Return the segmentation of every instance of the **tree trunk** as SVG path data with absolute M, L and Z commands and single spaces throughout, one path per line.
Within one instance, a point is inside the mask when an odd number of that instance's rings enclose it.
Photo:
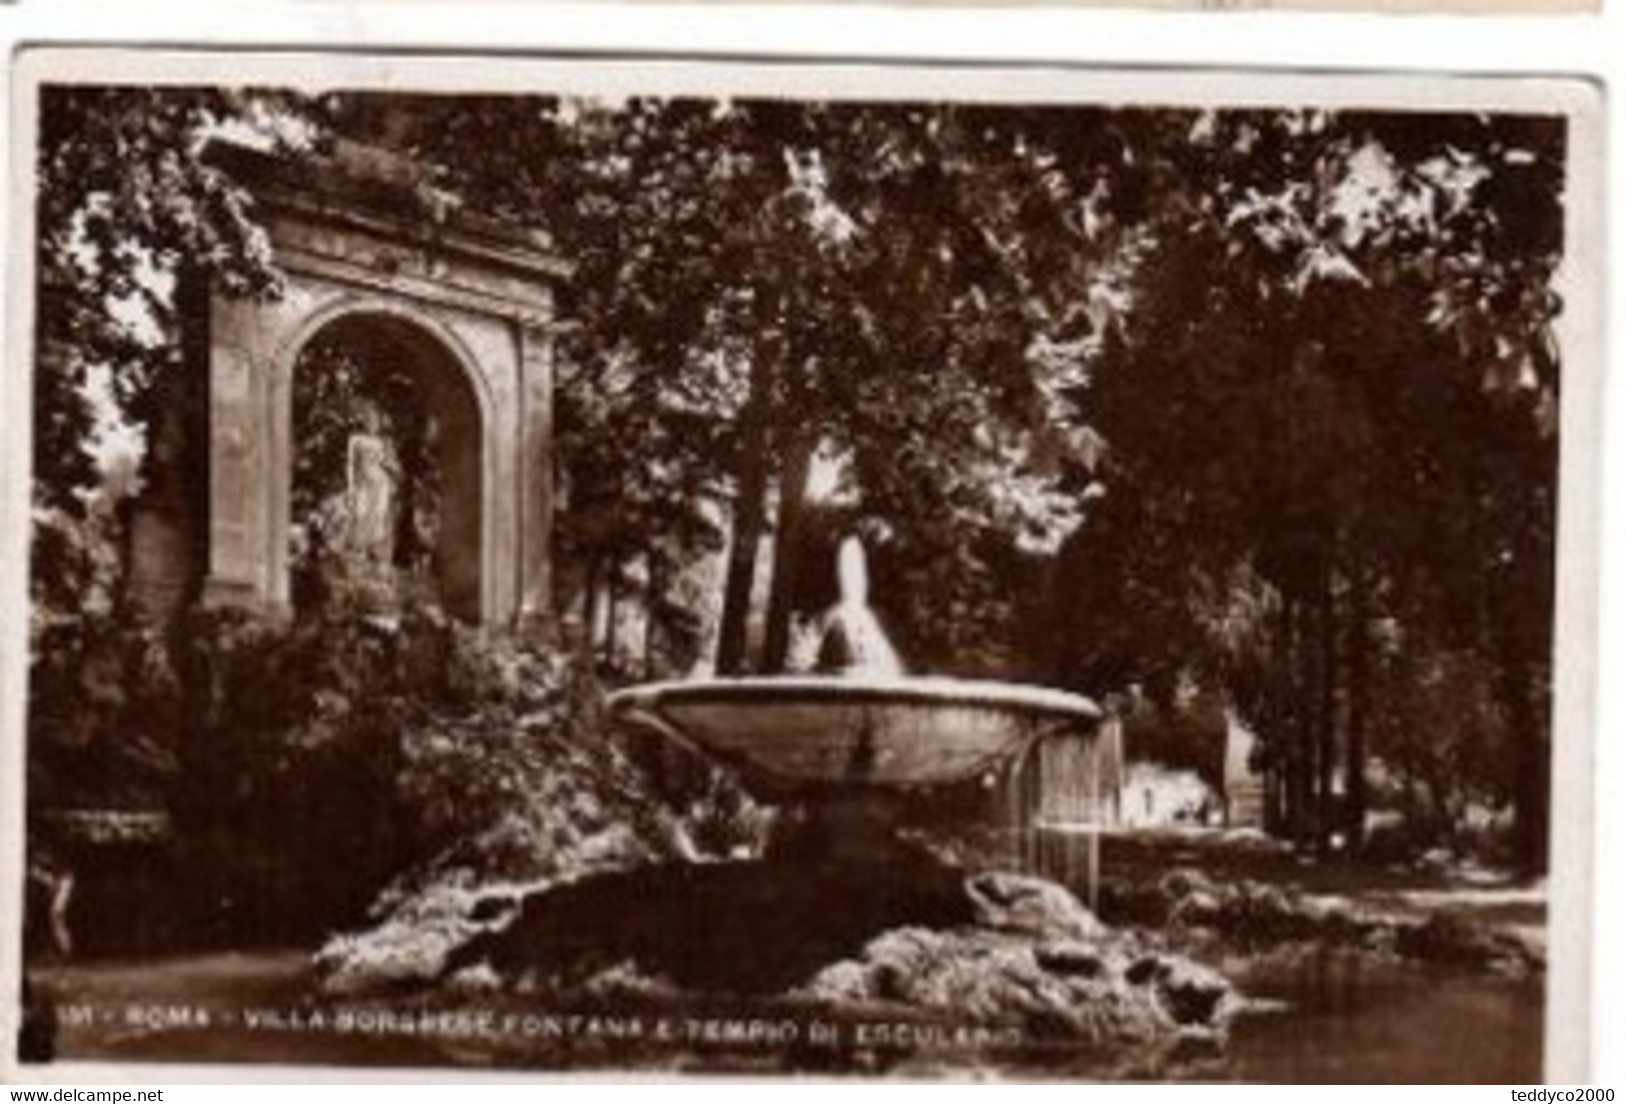
M 596 659 L 599 655 L 601 620 L 601 558 L 593 555 L 586 568 L 582 602 L 584 629 L 583 639 L 587 652 Z
M 1500 666 L 1500 692 L 1509 720 L 1515 748 L 1512 756 L 1513 838 L 1516 861 L 1521 872 L 1532 876 L 1546 873 L 1549 864 L 1550 772 L 1550 745 L 1545 721 L 1531 696 L 1530 665 L 1513 642 L 1503 640 Z
M 1298 655 L 1299 659 L 1298 691 L 1299 783 L 1300 801 L 1297 840 L 1301 845 L 1314 845 L 1318 836 L 1319 797 L 1318 786 L 1320 776 L 1318 754 L 1320 748 L 1319 723 L 1320 654 L 1318 632 L 1318 597 L 1311 592 L 1299 605 Z
M 1309 772 L 1309 682 L 1306 671 L 1308 650 L 1305 646 L 1305 610 L 1302 601 L 1290 595 L 1286 598 L 1287 644 L 1284 661 L 1287 692 L 1284 711 L 1285 823 L 1287 837 L 1296 843 L 1303 842 L 1307 835 Z
M 769 453 L 775 370 L 771 354 L 764 350 L 753 363 L 750 379 L 750 394 L 742 416 L 741 439 L 735 474 L 737 494 L 733 515 L 733 530 L 728 557 L 716 663 L 719 674 L 736 674 L 745 670 L 748 660 L 748 624 L 758 550 L 765 526 L 765 499 L 770 471 Z
M 813 437 L 798 434 L 787 442 L 780 480 L 779 515 L 774 547 L 772 584 L 761 667 L 765 673 L 779 673 L 785 669 L 789 651 L 791 620 L 795 597 L 798 592 L 805 555 L 803 545 L 806 485 L 816 445 Z
M 1280 610 L 1274 619 L 1274 637 L 1265 688 L 1261 694 L 1264 729 L 1267 733 L 1264 828 L 1269 835 L 1279 837 L 1289 834 L 1288 795 L 1290 728 L 1291 617 L 1292 609 L 1289 597 L 1283 593 Z
M 642 660 L 644 678 L 650 681 L 658 677 L 658 643 L 657 639 L 660 623 L 660 611 L 664 603 L 667 584 L 665 568 L 658 554 L 652 550 L 644 553 L 648 579 L 644 610 L 645 622 Z
M 1314 821 L 1317 848 L 1324 853 L 1328 849 L 1334 822 L 1338 659 L 1336 645 L 1336 602 L 1331 568 L 1327 566 L 1320 574 L 1316 615 L 1318 632 L 1317 651 L 1318 694 L 1315 729 L 1317 778 L 1316 783 L 1317 797 Z
M 1369 713 L 1370 678 L 1368 581 L 1363 570 L 1357 568 L 1351 581 L 1348 641 L 1348 711 L 1345 765 L 1346 805 L 1343 819 L 1344 829 L 1350 851 L 1363 849 L 1368 796 L 1366 781 L 1366 735 Z
M 619 670 L 616 665 L 617 657 L 619 610 L 619 584 L 620 564 L 612 561 L 605 580 L 606 613 L 605 622 L 604 655 L 612 670 Z
M 1278 763 L 1273 761 L 1266 765 L 1264 781 L 1265 789 L 1264 829 L 1267 834 L 1277 836 L 1284 832 L 1285 819 L 1284 804 L 1283 773 Z

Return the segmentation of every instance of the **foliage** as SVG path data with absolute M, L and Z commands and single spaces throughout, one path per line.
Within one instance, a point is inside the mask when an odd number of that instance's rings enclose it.
M 147 808 L 160 806 L 174 772 L 180 690 L 159 628 L 132 614 L 123 603 L 117 522 L 106 495 L 86 498 L 82 512 L 36 506 L 33 512 L 30 585 L 28 716 L 29 732 L 28 791 L 34 807 L 85 808 L 104 806 Z
M 558 420 L 567 499 L 562 544 L 608 586 L 619 587 L 627 562 L 648 557 L 653 590 L 698 552 L 720 547 L 725 516 L 735 549 L 722 612 L 722 667 L 738 666 L 756 544 L 775 522 L 769 643 L 757 665 L 781 667 L 798 581 L 804 487 L 812 452 L 850 457 L 845 491 L 897 536 L 892 555 L 908 592 L 964 579 L 960 619 L 899 610 L 932 658 L 991 643 L 1008 620 L 990 585 L 1004 550 L 1050 548 L 1080 520 L 1079 500 L 1064 491 L 1076 430 L 1058 384 L 1075 371 L 1090 279 L 1112 236 L 1086 207 L 1098 174 L 1068 173 L 1056 155 L 1025 138 L 1025 121 L 1014 113 L 957 106 L 631 99 L 626 101 L 334 96 L 325 105 L 340 131 L 389 138 L 441 170 L 440 180 L 474 206 L 544 228 L 578 268 L 564 304 L 578 328 L 565 340 Z M 1097 148 L 1072 137 L 1067 154 L 1077 162 L 1118 154 L 1115 132 Z M 960 547 L 963 571 L 946 574 L 935 566 L 941 549 Z M 506 169 L 493 172 L 484 151 L 499 134 Z M 1047 117 L 1049 133 L 1068 133 L 1062 117 Z
M 579 679 L 559 657 L 493 641 L 429 609 L 416 609 L 392 619 L 334 608 L 282 624 L 227 610 L 197 614 L 170 639 L 144 628 L 108 631 L 76 652 L 54 640 L 40 669 L 33 728 L 46 751 L 32 757 L 31 802 L 101 806 L 146 779 L 145 803 L 173 813 L 177 854 L 189 877 L 176 907 L 195 937 L 287 938 L 358 921 L 384 884 L 410 871 L 462 870 L 483 877 L 538 872 L 575 861 L 585 840 L 624 832 L 648 853 L 671 844 L 674 820 L 629 759 L 598 732 L 595 683 Z M 44 711 L 67 694 L 80 696 L 58 723 Z M 72 685 L 54 686 L 66 661 L 76 661 Z M 147 771 L 130 769 L 144 755 Z
M 30 671 L 28 793 L 32 808 L 85 809 L 91 808 L 160 809 L 173 783 L 177 766 L 177 722 L 181 707 L 180 688 L 159 635 L 151 626 L 102 614 L 63 620 L 42 629 L 34 644 L 42 657 Z
M 150 433 L 158 381 L 186 371 L 178 293 L 198 273 L 242 294 L 274 293 L 274 272 L 244 194 L 199 155 L 199 139 L 231 120 L 316 116 L 331 134 L 383 142 L 425 164 L 425 181 L 446 201 L 540 229 L 575 266 L 559 375 L 561 547 L 591 608 L 631 592 L 688 652 L 706 615 L 686 577 L 696 560 L 730 548 L 719 595 L 721 667 L 782 667 L 790 623 L 823 599 L 814 560 L 845 529 L 870 534 L 881 615 L 916 662 L 931 669 L 1033 674 L 1100 693 L 1134 684 L 1165 704 L 1187 684 L 1229 698 L 1259 730 L 1277 798 L 1273 826 L 1310 845 L 1363 823 L 1365 761 L 1375 753 L 1406 773 L 1442 772 L 1446 805 L 1478 792 L 1517 809 L 1526 863 L 1543 855 L 1560 356 L 1554 341 L 1566 142 L 1561 120 L 1485 114 L 1002 107 L 971 104 L 330 95 L 309 106 L 290 96 L 194 90 L 50 89 L 42 119 L 36 601 L 73 616 L 79 598 L 102 590 L 117 523 L 86 518 L 98 372 L 118 409 Z M 231 732 L 204 757 L 236 768 L 356 770 L 384 808 L 414 753 L 395 736 L 418 731 L 427 752 L 425 849 L 500 813 L 527 758 L 479 718 L 517 719 L 516 708 L 411 657 L 456 652 L 446 633 L 318 622 L 306 632 L 234 629 L 177 668 L 203 695 L 188 730 Z M 328 479 L 350 417 L 320 395 L 309 411 L 325 427 L 306 467 Z M 744 630 L 759 570 L 771 570 L 765 647 L 748 657 Z M 97 606 L 91 602 L 63 645 L 63 657 L 94 652 Z M 815 456 L 840 460 L 828 502 L 806 501 Z M 329 668 L 316 639 L 327 631 L 347 670 Z
M 603 741 L 591 738 L 589 699 L 569 690 L 565 669 L 555 657 L 482 641 L 474 631 L 428 609 L 411 610 L 397 620 L 336 610 L 278 628 L 233 614 L 208 615 L 189 631 L 179 660 L 192 710 L 176 814 L 184 837 L 237 893 L 308 894 L 310 899 L 277 900 L 278 915 L 323 926 L 357 918 L 385 881 L 477 838 L 506 818 L 529 816 L 536 802 L 559 785 L 605 788 L 608 793 L 636 785 Z M 232 869 L 245 860 L 271 869 Z
M 1440 651 L 1420 654 L 1395 654 L 1379 672 L 1376 680 L 1385 704 L 1375 718 L 1371 751 L 1405 783 L 1404 809 L 1415 825 L 1448 842 L 1467 828 L 1470 808 L 1506 808 L 1515 795 L 1503 765 L 1515 758 L 1511 744 L 1516 737 L 1497 690 L 1494 663 L 1477 653 Z
M 54 86 L 42 90 L 37 197 L 38 296 L 36 326 L 34 487 L 36 503 L 73 511 L 96 480 L 90 448 L 97 431 L 92 382 L 98 378 L 115 407 L 139 427 L 152 423 L 159 380 L 181 369 L 179 282 L 195 275 L 215 280 L 231 294 L 273 294 L 277 286 L 267 236 L 251 216 L 247 193 L 202 157 L 203 141 L 230 120 L 270 119 L 272 102 L 285 109 L 292 97 L 211 89 Z
M 1424 723 L 1402 699 L 1377 692 L 1374 675 L 1382 625 L 1399 625 L 1405 661 L 1424 670 L 1451 668 L 1450 653 L 1472 652 L 1498 674 L 1471 679 L 1475 709 L 1518 718 L 1495 763 L 1527 829 L 1525 862 L 1541 862 L 1544 785 L 1510 786 L 1545 760 L 1543 699 L 1550 628 L 1557 357 L 1550 330 L 1558 305 L 1550 283 L 1561 250 L 1562 125 L 1548 119 L 1216 111 L 1193 124 L 1182 187 L 1149 225 L 1132 304 L 1111 328 L 1081 402 L 1107 443 L 1105 524 L 1081 531 L 1060 584 L 1093 604 L 1074 625 L 1067 660 L 1154 682 L 1185 672 L 1228 685 L 1261 726 L 1272 768 L 1284 780 L 1286 831 L 1322 841 L 1336 824 L 1330 803 L 1338 775 L 1346 776 L 1358 835 L 1367 731 Z M 1470 710 L 1416 739 L 1444 753 L 1479 726 Z M 1441 784 L 1465 794 L 1478 772 L 1449 773 Z M 1104 565 L 1122 584 L 1116 592 L 1088 574 Z

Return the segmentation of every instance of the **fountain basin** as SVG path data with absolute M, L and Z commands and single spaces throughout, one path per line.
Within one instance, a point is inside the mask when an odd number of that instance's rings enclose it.
M 1093 727 L 1101 710 L 1088 698 L 1054 689 L 957 678 L 850 675 L 768 676 L 662 682 L 636 686 L 611 694 L 607 702 L 612 720 L 647 729 L 739 770 L 746 786 L 760 797 L 771 798 L 844 788 L 906 789 L 969 780 L 1021 754 L 1038 737 L 1066 728 Z

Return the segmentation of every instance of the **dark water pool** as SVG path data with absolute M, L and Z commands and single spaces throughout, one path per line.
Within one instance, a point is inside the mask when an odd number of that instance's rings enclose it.
M 1438 969 L 1351 952 L 1320 950 L 1221 963 L 1221 969 L 1251 997 L 1282 1002 L 1280 1009 L 1246 1016 L 1235 1025 L 1220 1077 L 1259 1082 L 1318 1083 L 1351 1082 L 1525 1084 L 1540 1081 L 1543 1049 L 1544 984 L 1541 978 L 1516 978 Z
M 1246 1015 L 1235 1024 L 1227 1050 L 1171 1075 L 1197 1079 L 1284 1083 L 1522 1083 L 1540 1080 L 1543 988 L 1542 981 L 1445 971 L 1343 951 L 1311 950 L 1215 962 L 1249 997 L 1278 1003 L 1273 1010 Z M 312 995 L 307 956 L 293 951 L 120 964 L 106 963 L 49 971 L 44 986 L 68 1007 L 77 1002 L 106 1012 L 96 1023 L 63 1023 L 58 1059 L 477 1067 L 494 1064 L 523 1068 L 584 1068 L 562 1055 L 485 1054 L 480 1048 L 447 1047 L 424 1039 L 342 1037 L 320 1032 L 250 1030 L 240 1015 L 223 1019 L 219 1013 L 247 1007 L 286 1008 L 304 1005 Z M 998 1076 L 1066 1076 L 1063 1063 L 1040 1070 L 981 1068 L 977 1072 Z M 680 1054 L 644 1055 L 644 1071 L 690 1067 Z M 127 1023 L 130 1009 L 144 1009 L 161 1022 Z M 211 1012 L 211 1023 L 197 1023 L 197 1010 Z M 969 1054 L 962 1073 L 979 1067 Z M 615 1068 L 613 1057 L 596 1068 Z M 772 1072 L 743 1066 L 739 1072 Z M 1079 1074 L 1099 1077 L 1094 1067 Z

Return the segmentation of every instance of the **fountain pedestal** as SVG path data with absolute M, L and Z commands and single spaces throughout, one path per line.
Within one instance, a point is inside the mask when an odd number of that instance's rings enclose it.
M 791 858 L 847 864 L 864 864 L 898 850 L 899 799 L 895 794 L 873 789 L 859 789 L 846 792 L 827 791 L 786 806 L 775 824 L 766 850 L 771 858 Z

